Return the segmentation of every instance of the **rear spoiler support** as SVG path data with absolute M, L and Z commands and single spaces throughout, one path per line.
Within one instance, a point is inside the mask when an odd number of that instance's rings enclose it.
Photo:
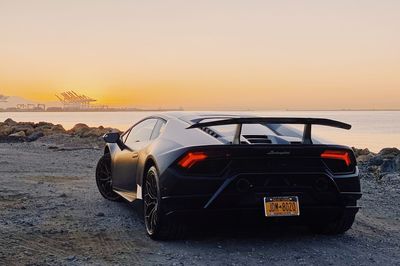
M 310 124 L 305 124 L 304 127 L 303 135 L 302 140 L 302 144 L 312 144 L 312 138 L 311 133 L 312 125 Z
M 233 141 L 233 144 L 241 144 L 241 140 L 240 138 L 242 130 L 242 128 L 243 124 L 238 124 L 236 130 Z
M 200 121 L 188 127 L 187 129 L 209 127 L 213 126 L 230 125 L 237 125 L 236 131 L 234 137 L 233 144 L 241 144 L 240 138 L 243 124 L 303 124 L 304 126 L 302 141 L 303 144 L 312 144 L 312 125 L 319 125 L 332 127 L 344 129 L 348 130 L 351 129 L 351 125 L 338 121 L 329 119 L 317 118 L 304 118 L 282 117 L 247 117 L 243 118 L 236 118 L 222 119 L 214 121 L 206 122 L 202 122 Z

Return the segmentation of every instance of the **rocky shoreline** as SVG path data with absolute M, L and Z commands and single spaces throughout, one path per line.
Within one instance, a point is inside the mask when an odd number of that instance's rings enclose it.
M 356 156 L 359 167 L 363 176 L 376 178 L 377 180 L 382 181 L 390 180 L 394 178 L 399 179 L 400 175 L 400 150 L 394 147 L 391 148 L 385 148 L 380 151 L 381 152 L 375 153 L 372 152 L 367 149 L 361 149 L 353 148 L 354 152 Z
M 102 138 L 103 135 L 109 132 L 121 132 L 120 130 L 113 128 L 100 126 L 98 127 L 89 127 L 88 125 L 80 123 L 76 124 L 72 129 L 66 130 L 62 125 L 45 122 L 34 123 L 32 122 L 17 122 L 11 119 L 7 119 L 3 122 L 0 122 L 0 143 L 32 142 L 37 141 L 48 145 L 53 149 L 63 149 L 86 148 L 98 148 L 104 145 Z
M 37 123 L 31 122 L 17 122 L 9 118 L 4 121 L 5 122 L 0 122 L 0 138 L 4 141 L 10 142 L 35 141 L 40 138 L 44 136 L 54 135 L 61 134 L 66 134 L 74 137 L 89 138 L 97 138 L 102 136 L 106 133 L 112 131 L 116 131 L 120 132 L 118 129 L 100 126 L 98 127 L 89 127 L 88 125 L 80 123 L 76 124 L 73 128 L 69 130 L 65 130 L 63 126 L 59 124 L 55 124 L 47 122 L 41 122 Z
M 4 122 L 0 122 L 0 143 L 30 142 L 37 141 L 47 146 L 51 149 L 57 150 L 70 149 L 101 149 L 104 145 L 102 138 L 104 134 L 112 131 L 117 132 L 122 132 L 114 128 L 100 126 L 98 127 L 89 127 L 88 125 L 80 123 L 75 125 L 72 129 L 66 130 L 62 125 L 45 122 L 34 123 L 32 122 L 17 122 L 11 119 L 6 119 Z M 400 150 L 397 148 L 385 148 L 377 153 L 372 152 L 366 148 L 365 149 L 353 148 L 359 165 L 360 171 L 362 176 L 367 177 L 374 178 L 381 181 L 389 180 L 400 177 Z

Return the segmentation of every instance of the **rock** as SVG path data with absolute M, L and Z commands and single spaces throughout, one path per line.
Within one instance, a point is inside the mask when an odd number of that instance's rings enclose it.
M 400 173 L 400 155 L 399 155 L 394 159 L 395 169 L 396 171 Z
M 13 131 L 12 127 L 6 124 L 2 124 L 1 126 L 0 124 L 0 136 L 7 136 L 13 133 Z
M 88 125 L 81 123 L 77 123 L 73 128 L 68 131 L 68 133 L 82 137 L 86 132 L 90 130 L 89 126 L 86 126 Z
M 27 137 L 27 141 L 31 142 L 34 141 L 35 141 L 44 136 L 44 133 L 39 131 L 40 132 L 34 132 Z
M 53 134 L 52 129 L 52 127 L 46 125 L 44 126 L 36 127 L 34 131 L 36 132 L 40 132 L 42 133 L 46 136 L 51 135 Z
M 365 155 L 364 154 L 357 157 L 357 161 L 360 162 L 367 162 L 374 158 L 373 154 L 370 153 Z
M 70 255 L 72 256 L 68 256 L 66 259 L 66 260 L 71 261 L 75 260 L 76 258 L 76 256 L 74 255 Z
M 111 131 L 113 129 L 101 128 L 92 128 L 88 131 L 86 131 L 83 135 L 82 133 L 82 137 L 100 137 L 107 133 Z
M 54 127 L 53 126 L 47 125 L 42 125 L 44 126 L 39 126 L 35 127 L 35 131 L 43 131 L 50 130 Z
M 47 122 L 40 122 L 36 124 L 35 123 L 35 127 L 46 127 L 50 128 L 54 126 L 54 124 Z
M 396 171 L 396 167 L 395 160 L 393 159 L 386 159 L 388 160 L 384 160 L 380 167 L 380 171 L 383 173 L 391 173 Z
M 9 135 L 9 137 L 26 137 L 26 135 L 24 131 L 20 131 Z
M 5 124 L 9 126 L 14 126 L 18 124 L 18 123 L 10 118 L 9 118 L 5 120 L 4 123 Z
M 91 138 L 89 137 L 97 138 L 101 137 L 105 134 L 111 131 L 115 130 L 111 128 L 104 128 L 103 126 L 97 127 L 90 127 L 85 124 L 76 124 L 71 130 L 67 131 L 70 134 L 83 138 Z
M 379 153 L 380 156 L 387 157 L 394 157 L 398 155 L 400 155 L 400 150 L 394 147 L 392 148 L 386 148 L 382 149 Z
M 29 124 L 22 123 L 12 127 L 13 132 L 18 132 L 22 131 L 26 134 L 24 135 L 29 135 L 33 133 L 34 132 L 34 128 L 33 126 Z
M 97 129 L 91 128 L 88 129 L 81 134 L 80 137 L 93 137 L 97 136 L 98 132 Z
M 382 157 L 380 156 L 374 156 L 369 160 L 369 164 L 373 166 L 380 166 L 383 162 L 384 161 Z
M 54 134 L 58 134 L 62 133 L 60 134 L 66 133 L 66 131 L 62 125 L 58 124 L 51 127 L 51 129 L 52 133 Z
M 89 129 L 89 126 L 83 123 L 79 123 L 75 125 L 70 131 L 75 132 L 79 131 L 83 129 Z
M 65 133 L 65 129 L 60 125 L 55 125 L 51 123 L 44 122 L 40 122 L 34 125 L 34 131 L 37 132 L 42 132 L 45 136 L 52 135 L 58 133 Z
M 353 147 L 353 151 L 354 151 L 356 157 L 364 155 L 368 155 L 372 153 L 368 150 L 370 149 L 364 148 L 366 149 L 358 149 Z

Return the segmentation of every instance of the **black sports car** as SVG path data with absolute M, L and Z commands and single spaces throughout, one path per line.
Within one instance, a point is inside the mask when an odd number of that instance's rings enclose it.
M 358 211 L 357 200 L 361 198 L 360 185 L 355 157 L 351 148 L 344 146 L 323 144 L 311 134 L 312 125 L 320 125 L 345 129 L 351 129 L 350 125 L 334 120 L 315 118 L 261 117 L 245 115 L 228 115 L 201 113 L 172 112 L 159 114 L 143 119 L 121 135 L 117 133 L 108 133 L 103 137 L 107 144 L 96 170 L 96 180 L 99 191 L 106 199 L 116 201 L 124 199 L 130 201 L 143 200 L 145 226 L 149 236 L 154 239 L 169 239 L 181 236 L 185 217 L 206 216 L 210 214 L 238 213 L 252 219 L 263 219 L 267 220 L 284 219 L 304 221 L 316 232 L 330 234 L 340 234 L 350 229 Z M 304 125 L 303 131 L 292 125 Z

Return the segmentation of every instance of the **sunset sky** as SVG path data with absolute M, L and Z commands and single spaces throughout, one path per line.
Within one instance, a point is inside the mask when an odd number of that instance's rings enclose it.
M 0 0 L 0 94 L 15 95 L 39 101 L 55 101 L 54 94 L 67 90 L 73 90 L 98 98 L 98 103 L 116 106 L 181 107 L 188 109 L 353 109 L 368 108 L 379 109 L 400 108 L 400 0 L 379 0 L 292 1 L 206 0 L 197 1 L 73 0 L 25 0 Z

